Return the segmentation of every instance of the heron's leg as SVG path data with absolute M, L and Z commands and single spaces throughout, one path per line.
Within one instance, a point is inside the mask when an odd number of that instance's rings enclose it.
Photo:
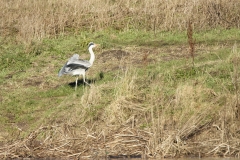
M 85 78 L 85 74 L 83 74 L 83 79 L 84 83 L 85 83 L 90 86 L 90 84 L 86 82 Z
M 75 86 L 75 91 L 77 88 L 77 84 L 79 76 L 77 76 Z

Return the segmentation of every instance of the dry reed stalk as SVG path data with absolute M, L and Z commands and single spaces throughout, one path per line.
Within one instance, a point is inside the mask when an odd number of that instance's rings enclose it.
M 193 40 L 193 31 L 192 22 L 190 19 L 188 22 L 187 33 L 189 48 L 189 54 L 192 59 L 192 65 L 194 68 L 194 64 L 195 50 L 195 40 Z

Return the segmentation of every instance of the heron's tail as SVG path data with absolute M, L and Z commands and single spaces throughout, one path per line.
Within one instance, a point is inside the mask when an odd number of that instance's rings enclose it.
M 60 77 L 64 74 L 62 72 L 61 74 L 61 69 L 58 74 L 59 78 Z
M 58 76 L 60 77 L 66 72 L 64 72 L 66 65 L 67 64 L 65 64 L 58 73 Z

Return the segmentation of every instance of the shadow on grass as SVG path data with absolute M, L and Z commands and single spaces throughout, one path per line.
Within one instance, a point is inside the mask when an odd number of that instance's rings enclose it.
M 80 79 L 79 81 L 78 79 L 77 86 L 89 86 L 85 83 L 84 83 L 83 79 Z M 91 85 L 91 84 L 96 82 L 97 79 L 86 79 L 86 82 Z M 76 83 L 75 81 L 73 82 L 68 83 L 69 86 L 73 88 L 75 87 Z

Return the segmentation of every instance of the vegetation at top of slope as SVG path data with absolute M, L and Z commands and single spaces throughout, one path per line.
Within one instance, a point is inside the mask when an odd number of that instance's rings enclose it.
M 234 27 L 239 28 L 240 18 L 240 10 L 239 12 L 240 2 L 237 0 L 233 0 L 229 1 L 225 0 L 218 1 L 212 0 L 204 0 L 194 1 L 184 0 L 180 1 L 178 0 L 166 1 L 150 0 L 132 1 L 126 0 L 118 1 L 106 0 L 102 1 L 90 0 L 86 1 L 80 0 L 52 0 L 34 1 L 24 0 L 20 1 L 14 0 L 10 1 L 4 0 L 0 2 L 0 15 L 5 15 L 0 17 L 0 33 L 7 40 L 14 38 L 16 42 L 29 44 L 33 41 L 67 34 L 85 30 L 94 32 L 108 29 L 112 29 L 121 31 L 132 30 L 141 30 L 157 32 L 158 30 L 167 31 L 179 30 L 184 31 L 186 30 L 188 20 L 192 20 L 193 24 L 194 30 L 203 30 L 221 28 L 229 29 Z

